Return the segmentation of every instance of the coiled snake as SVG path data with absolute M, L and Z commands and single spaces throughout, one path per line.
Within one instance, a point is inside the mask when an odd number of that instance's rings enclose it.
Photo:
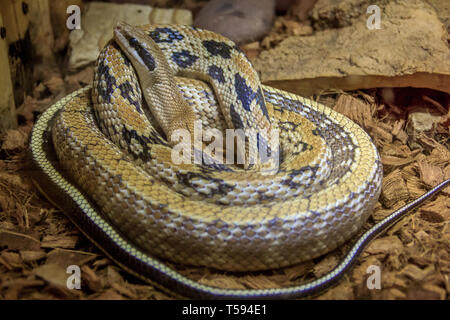
M 73 222 L 111 258 L 133 274 L 177 294 L 195 297 L 246 298 L 300 297 L 314 293 L 332 284 L 348 269 L 367 242 L 410 209 L 443 187 L 446 181 L 421 198 L 388 217 L 363 235 L 346 257 L 331 273 L 311 283 L 297 287 L 261 290 L 235 290 L 215 288 L 194 282 L 165 265 L 159 258 L 181 263 L 233 271 L 262 270 L 287 266 L 317 257 L 336 248 L 357 232 L 370 214 L 381 190 L 382 168 L 378 153 L 369 136 L 352 121 L 316 102 L 260 84 L 257 76 L 244 54 L 231 41 L 211 32 L 185 26 L 153 25 L 136 28 L 120 23 L 115 31 L 115 41 L 111 41 L 99 55 L 93 86 L 81 89 L 62 99 L 43 113 L 34 127 L 31 140 L 31 154 L 41 176 L 36 182 L 43 193 L 66 211 Z M 228 129 L 255 130 L 257 140 L 245 139 L 244 157 L 264 149 L 270 157 L 271 171 L 267 174 L 261 157 L 236 165 L 211 160 L 224 149 L 221 145 L 209 154 L 203 148 L 203 163 L 190 163 L 205 144 L 195 146 L 196 122 L 207 132 L 224 132 Z M 186 142 L 194 142 L 193 154 L 179 164 L 172 160 L 178 129 L 184 129 L 191 137 Z M 229 153 L 234 143 L 226 143 L 225 153 Z M 277 160 L 277 167 L 273 172 L 273 159 Z M 277 132 L 278 142 L 271 139 Z

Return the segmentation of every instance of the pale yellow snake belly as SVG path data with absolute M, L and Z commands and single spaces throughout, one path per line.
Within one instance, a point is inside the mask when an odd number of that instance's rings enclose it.
M 122 24 L 115 40 L 132 46 L 126 57 L 114 41 L 103 50 L 99 58 L 93 87 L 84 88 L 66 97 L 47 110 L 39 119 L 33 130 L 31 145 L 33 160 L 43 174 L 38 182 L 40 189 L 64 209 L 77 226 L 115 261 L 136 275 L 177 293 L 197 297 L 296 297 L 312 293 L 329 285 L 348 268 L 364 245 L 384 228 L 406 212 L 406 207 L 379 223 L 362 237 L 341 264 L 331 273 L 311 284 L 291 288 L 263 290 L 229 290 L 210 287 L 193 282 L 163 264 L 159 257 L 178 263 L 235 271 L 263 270 L 287 266 L 317 257 L 336 248 L 357 232 L 370 214 L 380 192 L 382 171 L 379 155 L 369 136 L 357 125 L 342 115 L 316 102 L 260 84 L 250 64 L 243 54 L 231 41 L 210 32 L 182 26 L 146 26 L 141 29 L 131 29 L 131 36 Z M 174 163 L 171 158 L 173 143 L 169 137 L 178 127 L 194 133 L 193 121 L 197 119 L 204 128 L 217 127 L 222 133 L 226 128 L 266 130 L 257 138 L 279 159 L 276 171 L 263 175 L 264 165 L 244 166 L 221 164 Z M 279 131 L 279 146 L 271 141 L 270 136 L 274 129 Z M 149 109 L 142 96 L 150 95 Z M 144 37 L 152 38 L 158 48 L 150 51 L 153 42 Z M 147 71 L 156 75 L 147 79 Z M 190 75 L 196 76 L 197 80 L 185 77 Z M 443 185 L 431 190 L 437 192 Z

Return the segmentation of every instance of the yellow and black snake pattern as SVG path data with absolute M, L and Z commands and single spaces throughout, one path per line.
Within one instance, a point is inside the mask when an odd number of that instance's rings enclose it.
M 369 136 L 357 125 L 342 115 L 316 102 L 260 84 L 248 60 L 231 41 L 213 33 L 185 26 L 152 25 L 140 27 L 136 32 L 152 39 L 158 46 L 167 63 L 159 63 L 162 57 L 154 57 L 139 38 L 123 32 L 124 39 L 133 51 L 134 57 L 123 52 L 117 42 L 111 41 L 99 55 L 93 86 L 79 90 L 58 102 L 42 115 L 33 130 L 31 148 L 34 161 L 43 174 L 39 184 L 41 190 L 66 211 L 77 226 L 114 260 L 136 275 L 178 293 L 200 297 L 284 297 L 299 296 L 324 286 L 343 272 L 351 263 L 361 248 L 379 229 L 365 236 L 339 268 L 317 283 L 297 288 L 250 291 L 234 291 L 203 286 L 183 277 L 157 260 L 161 258 L 178 263 L 235 271 L 262 270 L 287 266 L 317 257 L 336 248 L 357 232 L 370 214 L 380 192 L 382 171 L 379 155 Z M 174 79 L 177 90 L 187 104 L 183 110 L 192 109 L 204 128 L 216 128 L 222 132 L 227 128 L 263 128 L 267 134 L 261 137 L 273 150 L 278 149 L 279 165 L 277 173 L 266 175 L 255 169 L 218 163 L 206 164 L 175 164 L 171 161 L 170 124 L 158 123 L 159 116 L 143 98 L 144 83 L 155 89 L 159 80 L 149 80 L 138 69 L 143 67 L 159 76 L 159 71 Z M 271 130 L 279 130 L 279 146 L 271 145 L 269 137 Z M 176 100 L 164 101 L 161 109 L 170 107 Z

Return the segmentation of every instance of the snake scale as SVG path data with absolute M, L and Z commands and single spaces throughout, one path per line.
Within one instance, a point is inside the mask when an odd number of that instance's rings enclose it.
M 97 62 L 94 84 L 68 95 L 43 113 L 34 127 L 31 140 L 31 155 L 40 175 L 36 182 L 42 193 L 64 210 L 81 231 L 112 259 L 131 273 L 174 294 L 202 298 L 289 298 L 309 295 L 330 286 L 351 266 L 358 254 L 371 239 L 429 196 L 443 188 L 447 181 L 379 223 L 363 235 L 340 264 L 330 273 L 311 283 L 289 288 L 254 290 L 221 289 L 200 284 L 185 277 L 163 263 L 161 258 L 177 263 L 214 268 L 229 271 L 247 271 L 279 268 L 315 258 L 336 248 L 357 233 L 372 211 L 381 190 L 382 168 L 378 152 L 370 138 L 360 127 L 344 116 L 316 102 L 260 84 L 256 73 L 243 53 L 233 42 L 215 33 L 186 26 L 154 25 L 135 27 L 120 22 L 115 31 L 115 37 L 102 51 Z M 277 163 L 276 171 L 266 175 L 261 158 L 236 165 L 213 160 L 215 153 L 199 152 L 204 161 L 175 163 L 172 159 L 178 128 L 196 136 L 196 121 L 206 131 L 225 132 L 229 129 L 256 130 L 256 140 L 245 139 L 244 155 L 264 149 Z M 190 149 L 190 161 L 205 144 Z M 216 150 L 229 151 L 232 144 L 227 144 Z M 278 138 L 274 143 L 271 137 L 276 131 Z

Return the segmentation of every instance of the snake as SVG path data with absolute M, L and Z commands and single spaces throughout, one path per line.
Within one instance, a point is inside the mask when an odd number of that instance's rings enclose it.
M 198 298 L 294 298 L 310 296 L 335 284 L 351 266 L 368 243 L 412 209 L 449 184 L 447 180 L 370 228 L 357 240 L 344 258 L 331 272 L 309 283 L 285 288 L 259 289 L 225 289 L 202 284 L 185 277 L 167 263 L 207 267 L 230 272 L 269 270 L 285 267 L 316 258 L 337 248 L 358 233 L 370 215 L 381 191 L 382 166 L 379 154 L 369 135 L 350 119 L 315 101 L 262 84 L 247 57 L 232 41 L 211 31 L 180 25 L 149 25 L 133 27 L 121 21 L 114 30 L 114 37 L 99 54 L 93 83 L 62 98 L 40 115 L 31 133 L 30 152 L 36 171 L 35 185 L 50 201 L 62 209 L 79 229 L 113 261 L 130 273 L 175 296 Z M 231 133 L 232 139 L 209 149 L 204 140 L 218 142 L 223 133 Z M 198 126 L 203 141 L 196 145 L 196 137 Z M 239 143 L 243 163 L 236 156 Z M 183 153 L 182 161 L 175 161 L 173 156 Z M 225 154 L 232 154 L 230 163 L 224 160 Z

